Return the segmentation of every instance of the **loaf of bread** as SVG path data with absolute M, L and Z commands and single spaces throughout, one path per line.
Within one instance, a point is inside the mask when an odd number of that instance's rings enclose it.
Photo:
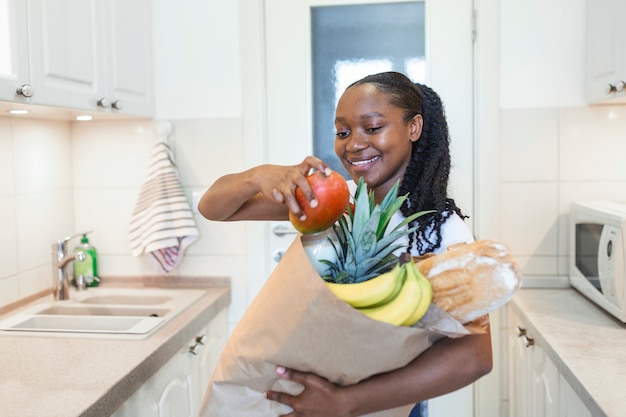
M 511 250 L 503 243 L 492 240 L 482 240 L 469 244 L 453 245 L 444 253 L 421 258 L 417 264 L 420 271 L 430 282 L 433 290 L 433 297 L 432 302 L 450 314 L 456 319 L 463 324 L 471 322 L 493 311 L 508 302 L 521 285 L 522 273 L 512 254 Z

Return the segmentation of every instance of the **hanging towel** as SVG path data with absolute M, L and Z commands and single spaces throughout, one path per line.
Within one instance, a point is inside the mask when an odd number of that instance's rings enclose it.
M 156 125 L 157 139 L 144 182 L 131 219 L 130 228 L 130 243 L 133 256 L 145 255 L 160 273 L 168 273 L 179 265 L 182 260 L 185 249 L 198 238 L 199 234 L 193 214 L 180 183 L 177 169 L 168 140 L 173 128 L 169 122 L 161 122 Z

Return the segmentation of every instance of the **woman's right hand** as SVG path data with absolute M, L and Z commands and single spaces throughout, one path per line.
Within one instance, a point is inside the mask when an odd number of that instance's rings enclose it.
M 295 198 L 295 191 L 299 186 L 311 205 L 316 205 L 315 197 L 306 179 L 307 175 L 311 169 L 326 171 L 330 169 L 322 160 L 312 156 L 308 156 L 301 163 L 291 166 L 284 166 L 264 164 L 239 173 L 226 175 L 220 178 L 205 192 L 200 201 L 198 207 L 201 214 L 209 220 L 287 220 L 289 210 L 297 217 L 301 217 L 305 214 Z
M 297 218 L 305 219 L 305 215 L 302 209 L 296 200 L 295 193 L 296 188 L 300 188 L 309 203 L 310 207 L 316 207 L 318 203 L 314 194 L 306 178 L 309 172 L 313 169 L 330 173 L 330 168 L 321 160 L 312 156 L 307 156 L 300 164 L 293 166 L 288 166 L 266 165 L 258 167 L 262 172 L 258 174 L 258 182 L 261 193 L 275 202 L 284 204 Z

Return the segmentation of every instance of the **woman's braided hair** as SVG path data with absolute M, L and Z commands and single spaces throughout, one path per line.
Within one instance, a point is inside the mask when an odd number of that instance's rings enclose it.
M 434 210 L 434 213 L 418 217 L 414 222 L 419 225 L 417 232 L 409 237 L 409 253 L 414 245 L 419 254 L 430 253 L 441 246 L 441 225 L 455 212 L 462 218 L 466 218 L 452 198 L 447 197 L 447 189 L 451 163 L 449 147 L 450 139 L 443 103 L 437 93 L 423 84 L 414 83 L 403 74 L 396 72 L 385 72 L 368 76 L 353 84 L 372 84 L 380 91 L 387 95 L 390 103 L 405 111 L 405 122 L 409 122 L 417 113 L 423 116 L 423 126 L 420 138 L 412 144 L 412 154 L 398 191 L 399 195 L 409 194 L 408 198 L 400 209 L 404 216 L 408 216 L 419 211 Z

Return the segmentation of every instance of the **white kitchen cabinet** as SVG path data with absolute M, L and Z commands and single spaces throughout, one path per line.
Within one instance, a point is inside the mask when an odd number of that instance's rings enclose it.
M 150 378 L 111 416 L 114 417 L 193 417 L 197 416 L 202 399 L 226 342 L 228 335 L 227 308 L 219 313 L 171 359 Z
M 28 48 L 27 15 L 26 3 L 21 0 L 0 0 L 0 45 L 0 100 L 28 103 L 28 98 L 17 93 L 17 88 L 29 83 Z
M 559 417 L 592 417 L 591 413 L 584 404 L 580 398 L 575 392 L 568 382 L 560 375 L 560 391 L 559 396 L 560 410 Z
M 587 101 L 592 104 L 613 103 L 626 102 L 626 27 L 623 23 L 626 17 L 626 3 L 622 0 L 587 0 L 586 20 L 587 24 L 586 31 L 586 91 Z
M 509 390 L 510 406 L 509 417 L 591 417 L 591 414 L 560 373 L 557 367 L 547 354 L 536 337 L 522 318 L 509 308 Z
M 23 100 L 15 90 L 26 83 L 32 88 L 32 95 L 26 102 L 40 105 L 148 117 L 154 115 L 152 52 L 152 23 L 151 4 L 149 0 L 124 1 L 120 0 L 27 0 L 26 5 L 26 23 L 15 25 L 27 29 L 27 36 L 20 32 L 14 42 L 18 51 L 28 50 L 27 72 L 21 71 L 0 98 L 8 101 Z M 11 17 L 22 20 L 23 10 Z

